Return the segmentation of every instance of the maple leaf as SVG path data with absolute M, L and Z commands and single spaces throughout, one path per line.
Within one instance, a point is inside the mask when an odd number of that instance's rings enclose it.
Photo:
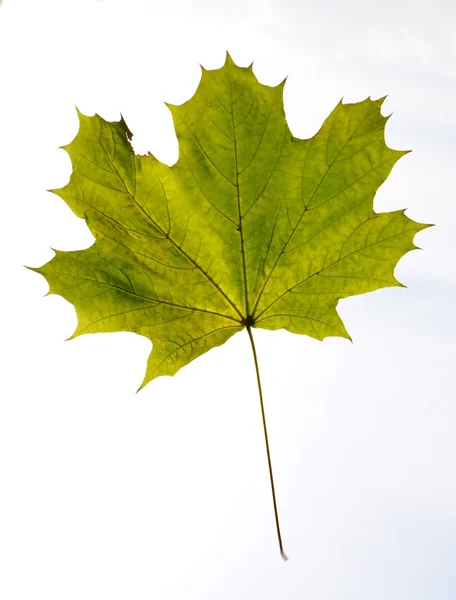
M 336 309 L 338 299 L 400 284 L 393 275 L 396 262 L 413 247 L 414 234 L 428 226 L 414 222 L 401 211 L 376 214 L 373 209 L 374 195 L 404 151 L 390 150 L 383 141 L 386 118 L 379 112 L 383 99 L 349 104 L 339 103 L 314 137 L 304 140 L 293 137 L 286 123 L 283 105 L 283 83 L 273 88 L 259 83 L 250 68 L 237 67 L 228 55 L 223 68 L 204 72 L 195 95 L 181 106 L 170 106 L 179 143 L 179 161 L 169 168 L 151 155 L 136 157 L 129 142 L 131 135 L 124 121 L 107 122 L 97 115 L 89 118 L 79 113 L 80 127 L 76 139 L 65 147 L 74 167 L 69 184 L 56 192 L 78 216 L 84 218 L 97 241 L 88 249 L 70 252 L 57 251 L 54 259 L 36 270 L 47 278 L 51 293 L 59 294 L 75 306 L 79 322 L 73 337 L 86 333 L 129 331 L 148 337 L 153 344 L 143 385 L 160 375 L 171 375 L 212 347 L 220 345 L 245 326 L 286 330 L 323 340 L 327 336 L 349 337 Z
M 337 105 L 316 135 L 309 139 L 296 139 L 288 129 L 283 106 L 283 82 L 274 88 L 259 83 L 250 68 L 237 67 L 228 54 L 223 68 L 204 72 L 194 97 L 180 106 L 170 105 L 179 144 L 179 160 L 170 168 L 151 155 L 135 156 L 130 143 L 131 135 L 124 121 L 108 122 L 97 115 L 89 118 L 79 113 L 80 127 L 76 138 L 66 148 L 74 167 L 69 184 L 55 191 L 88 226 L 97 240 L 89 249 L 69 252 L 57 251 L 52 261 L 35 270 L 46 277 L 52 293 L 61 295 L 75 306 L 79 323 L 73 337 L 87 333 L 130 331 L 148 337 L 153 345 L 142 386 L 158 376 L 174 374 L 183 366 L 247 326 L 260 382 L 251 328 L 283 329 L 322 340 L 328 336 L 349 337 L 336 309 L 339 299 L 389 286 L 401 285 L 394 276 L 395 265 L 404 254 L 414 248 L 413 235 L 428 226 L 412 221 L 402 210 L 376 214 L 372 208 L 375 193 L 404 151 L 391 150 L 385 143 L 384 132 L 387 117 L 381 116 L 382 99 Z

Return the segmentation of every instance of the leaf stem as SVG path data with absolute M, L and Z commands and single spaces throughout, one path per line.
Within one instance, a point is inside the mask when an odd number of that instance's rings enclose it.
M 257 355 L 252 332 L 249 323 L 246 326 L 250 341 L 253 354 L 258 386 L 260 401 L 262 415 L 263 427 L 264 432 L 268 463 L 272 495 L 276 526 L 281 556 L 285 561 L 289 560 L 283 549 L 283 547 L 280 529 L 278 513 L 272 467 L 267 430 L 263 399 L 260 376 Z

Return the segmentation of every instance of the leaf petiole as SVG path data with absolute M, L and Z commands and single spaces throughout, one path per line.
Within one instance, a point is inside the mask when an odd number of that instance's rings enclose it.
M 250 325 L 248 323 L 246 327 L 250 341 L 253 355 L 257 379 L 262 416 L 263 426 L 268 463 L 270 480 L 273 502 L 276 526 L 280 551 L 283 560 L 287 561 L 288 557 L 285 553 L 283 548 L 278 513 L 274 482 L 272 468 L 268 437 L 265 414 L 259 369 L 257 355 L 253 336 Z

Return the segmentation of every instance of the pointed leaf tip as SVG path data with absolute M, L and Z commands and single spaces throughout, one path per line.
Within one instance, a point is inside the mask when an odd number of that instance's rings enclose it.
M 40 274 L 40 270 L 39 272 L 40 267 L 31 267 L 27 265 L 23 265 L 21 266 L 27 269 Z
M 232 65 L 236 66 L 234 61 L 227 49 L 225 59 L 224 66 Z
M 395 277 L 394 278 L 394 285 L 397 287 L 406 288 L 407 290 L 407 286 L 401 282 Z
M 75 338 L 80 336 L 82 334 L 78 333 L 78 327 L 77 327 L 73 334 L 64 340 L 66 342 L 74 340 Z
M 420 232 L 422 230 L 424 230 L 431 227 L 435 227 L 437 225 L 434 223 L 430 224 L 420 224 L 421 226 Z
M 144 389 L 145 386 L 147 385 L 148 381 L 145 376 L 139 387 L 137 389 L 135 393 L 135 395 L 137 394 Z
M 75 105 L 74 107 L 76 111 L 79 122 L 80 121 L 85 117 L 87 116 L 79 110 L 79 108 Z

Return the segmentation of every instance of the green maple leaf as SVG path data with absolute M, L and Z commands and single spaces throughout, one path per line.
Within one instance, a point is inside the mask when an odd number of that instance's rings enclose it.
M 245 326 L 282 329 L 323 340 L 327 336 L 349 337 L 336 309 L 338 299 L 400 284 L 393 275 L 397 260 L 414 247 L 413 236 L 427 226 L 410 220 L 402 211 L 376 214 L 373 209 L 373 196 L 404 152 L 387 148 L 384 139 L 385 118 L 380 111 L 382 100 L 337 105 L 316 136 L 304 141 L 293 137 L 286 123 L 282 99 L 283 84 L 272 88 L 259 83 L 250 69 L 237 67 L 228 56 L 223 68 L 204 72 L 195 96 L 181 106 L 170 106 L 179 143 L 179 161 L 170 168 L 151 156 L 135 156 L 129 141 L 131 136 L 124 121 L 110 123 L 97 116 L 80 116 L 80 130 L 75 140 L 66 147 L 74 169 L 68 186 L 55 191 L 79 217 L 84 218 L 97 241 L 88 250 L 56 253 L 55 257 L 37 271 L 46 277 L 52 293 L 59 294 L 75 306 L 79 322 L 73 337 L 86 333 L 132 331 L 148 337 L 153 344 L 143 385 L 160 375 L 171 375 L 214 346 L 222 344 Z
M 73 337 L 87 333 L 130 331 L 148 337 L 153 345 L 142 386 L 159 376 L 173 374 L 194 359 L 246 327 L 254 349 L 251 328 L 283 329 L 322 340 L 328 336 L 349 337 L 335 307 L 341 298 L 399 284 L 393 273 L 399 258 L 414 248 L 413 235 L 428 226 L 409 219 L 402 210 L 386 213 L 373 212 L 374 195 L 404 151 L 388 149 L 383 136 L 387 117 L 381 116 L 382 99 L 337 105 L 316 135 L 307 140 L 294 138 L 287 125 L 283 105 L 283 83 L 273 88 L 259 83 L 251 69 L 236 66 L 228 55 L 223 68 L 204 72 L 195 95 L 181 106 L 170 106 L 179 143 L 179 161 L 170 168 L 151 155 L 136 157 L 129 142 L 131 135 L 124 121 L 110 123 L 97 116 L 80 116 L 78 137 L 66 147 L 74 168 L 69 184 L 56 192 L 78 216 L 84 218 L 97 241 L 88 249 L 70 252 L 57 251 L 52 261 L 36 270 L 47 278 L 51 293 L 59 294 L 75 306 L 79 323 Z

